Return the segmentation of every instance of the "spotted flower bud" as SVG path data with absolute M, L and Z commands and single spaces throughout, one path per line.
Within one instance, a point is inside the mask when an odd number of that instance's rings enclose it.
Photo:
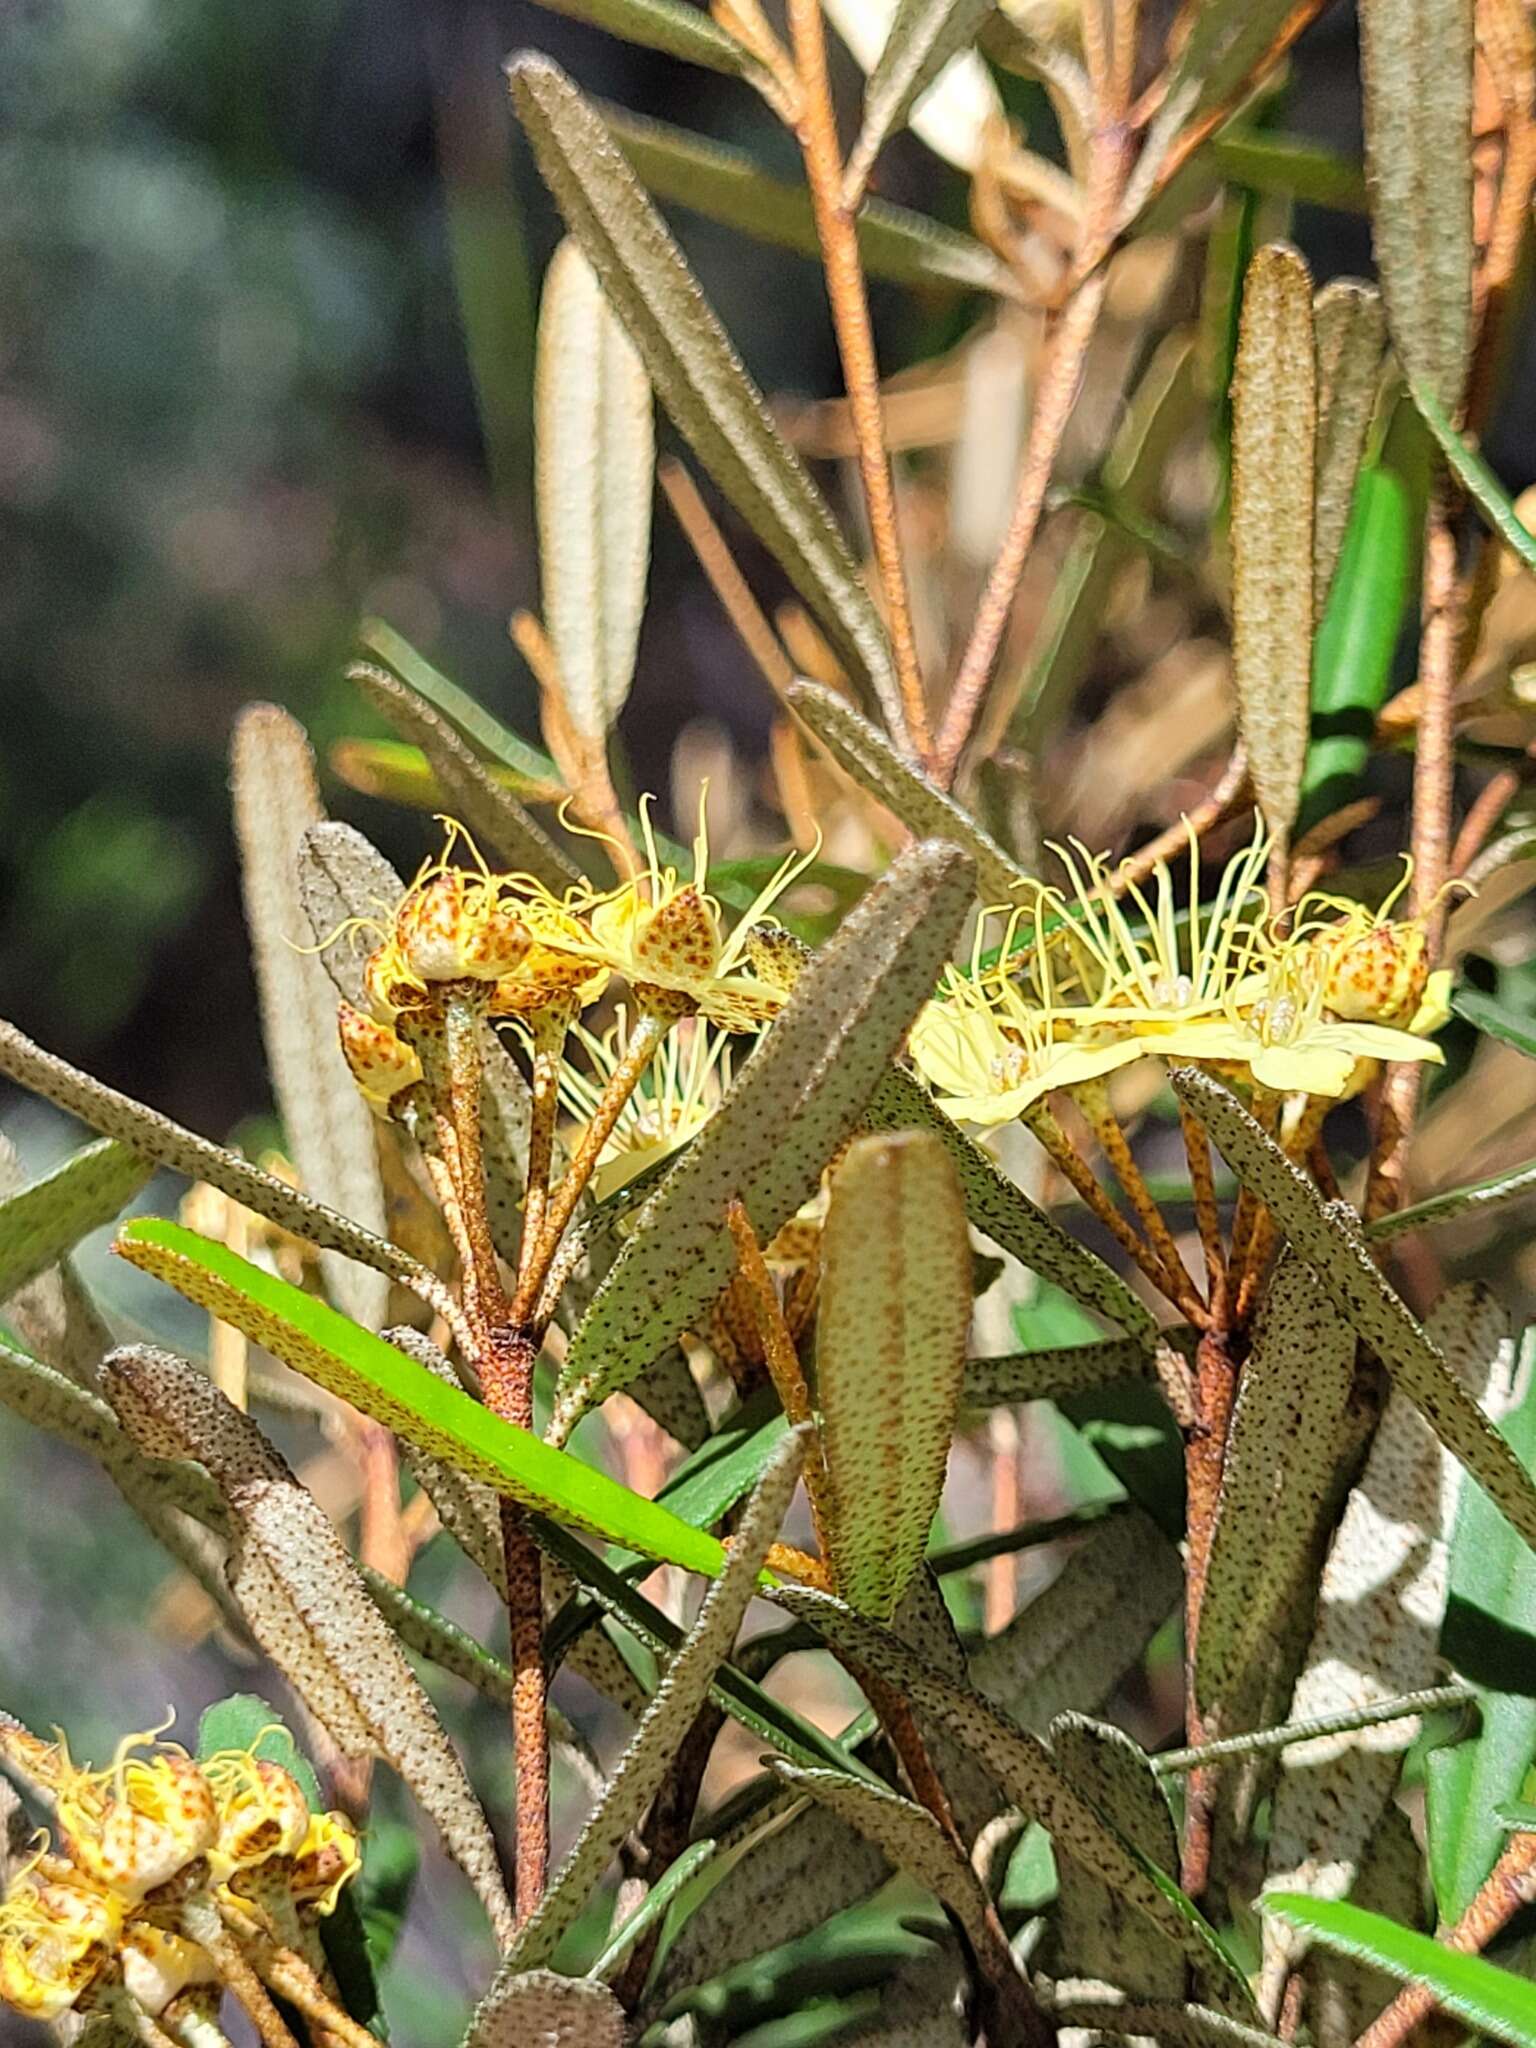
M 494 981 L 516 969 L 531 944 L 528 929 L 497 878 L 444 867 L 407 893 L 395 915 L 393 940 L 405 977 L 421 985 L 467 980 Z
M 213 1791 L 197 1764 L 180 1752 L 160 1749 L 141 1759 L 130 1755 L 134 1749 L 151 1747 L 148 1736 L 125 1737 L 114 1763 L 103 1771 L 77 1770 L 64 1752 L 57 1808 L 63 1848 L 84 1879 L 131 1907 L 205 1857 L 217 1841 L 218 1823 Z
M 377 1108 L 383 1111 L 396 1096 L 422 1079 L 422 1066 L 415 1049 L 404 1041 L 390 1023 L 374 1020 L 343 999 L 338 1003 L 338 1029 L 343 1056 L 360 1092 Z
M 1425 930 L 1420 922 L 1388 920 L 1345 928 L 1331 940 L 1325 934 L 1320 941 L 1327 949 L 1329 963 L 1324 998 L 1326 1007 L 1340 1019 L 1403 1026 L 1414 1017 L 1429 980 Z
M 608 980 L 608 968 L 583 954 L 591 939 L 585 925 L 570 912 L 552 904 L 532 901 L 523 906 L 529 932 L 528 949 L 514 971 L 498 978 L 490 994 L 489 1013 L 492 1017 L 531 1016 L 562 998 L 571 998 L 582 1008 L 600 997 Z
M 309 1833 L 311 1814 L 304 1792 L 292 1775 L 275 1763 L 246 1751 L 227 1751 L 208 1759 L 202 1767 L 217 1800 L 218 1837 L 208 1857 L 213 1878 L 222 1884 L 274 1858 L 291 1858 L 298 1854 Z
M 219 1978 L 211 1958 L 200 1946 L 149 1922 L 138 1920 L 128 1924 L 118 1952 L 125 1988 L 136 2004 L 153 2017 L 158 2016 L 177 1998 L 193 1987 L 216 1984 Z
M 122 1911 L 116 1899 L 84 1886 L 44 1877 L 34 1868 L 14 1881 L 0 1909 L 0 2000 L 28 2018 L 49 2023 L 69 2012 L 109 1966 L 122 1927 Z

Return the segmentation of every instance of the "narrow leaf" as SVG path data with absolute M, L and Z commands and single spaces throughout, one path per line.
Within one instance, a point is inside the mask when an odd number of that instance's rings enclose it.
M 1064 2028 L 1083 2029 L 1094 2035 L 1155 2041 L 1162 2048 L 1279 2048 L 1279 2037 L 1197 2004 L 1126 1998 L 1119 1990 L 1105 1984 L 1084 1985 L 1073 1982 L 1060 1985 L 1050 2008 L 1055 2021 Z
M 147 1217 L 124 1227 L 115 1247 L 122 1256 L 241 1330 L 287 1364 L 497 1492 L 649 1555 L 710 1575 L 719 1571 L 723 1553 L 720 1544 L 573 1456 L 554 1450 L 530 1432 L 515 1427 L 322 1302 L 178 1224 Z
M 962 1390 L 962 1404 L 968 1408 L 1018 1404 L 1094 1391 L 1127 1380 L 1145 1380 L 1153 1370 L 1153 1353 L 1147 1345 L 1129 1337 L 968 1360 Z
M 6 1302 L 36 1276 L 52 1266 L 90 1232 L 113 1219 L 148 1180 L 153 1169 L 146 1158 L 113 1138 L 99 1140 L 69 1157 L 54 1170 L 0 1202 L 0 1303 Z
M 305 1191 L 353 1218 L 378 1237 L 385 1232 L 385 1211 L 372 1112 L 354 1083 L 339 1049 L 334 993 L 326 970 L 312 951 L 300 892 L 299 853 L 304 834 L 323 818 L 311 751 L 302 729 L 276 705 L 254 705 L 243 711 L 235 726 L 231 756 L 231 781 L 245 911 L 261 1008 L 263 1038 L 285 1140 Z M 388 1278 L 331 1252 L 322 1257 L 328 1291 L 344 1311 L 375 1329 L 387 1307 Z
M 312 825 L 301 838 L 297 862 L 300 895 L 313 941 L 337 991 L 356 1007 L 366 1008 L 368 999 L 363 982 L 363 965 L 370 947 L 366 932 L 342 932 L 355 921 L 387 927 L 406 885 L 386 858 L 355 828 L 332 820 Z
M 899 857 L 803 973 L 784 1010 L 704 1131 L 642 1209 L 628 1245 L 604 1280 L 570 1350 L 560 1381 L 559 1407 L 567 1422 L 635 1376 L 714 1299 L 731 1275 L 734 1253 L 724 1214 L 734 1196 L 743 1200 L 765 1244 L 815 1190 L 825 1164 L 858 1122 L 902 1034 L 932 986 L 957 934 L 972 887 L 971 865 L 952 848 L 922 843 Z
M 674 241 L 594 110 L 555 64 L 530 52 L 510 66 L 513 97 L 544 178 L 649 371 L 656 392 L 705 467 L 780 564 L 855 672 L 867 679 L 893 731 L 903 729 L 888 641 L 847 547 L 811 478 L 781 438 Z
M 562 242 L 546 272 L 539 316 L 535 387 L 537 507 L 544 620 L 556 657 L 567 711 L 579 735 L 601 744 L 628 696 L 634 673 L 649 561 L 654 458 L 651 388 L 644 367 L 577 244 Z
M 1536 537 L 1523 525 L 1512 503 L 1493 471 L 1456 431 L 1446 412 L 1426 383 L 1413 382 L 1410 387 L 1415 404 L 1434 435 L 1450 465 L 1478 507 L 1491 530 L 1496 532 L 1526 568 L 1536 570 Z
M 830 1556 L 837 1587 L 854 1608 L 888 1621 L 922 1557 L 943 1486 L 958 1404 L 971 1306 L 970 1242 L 963 1204 L 953 1167 L 938 1139 L 924 1132 L 858 1138 L 834 1174 L 821 1247 L 822 1277 L 817 1329 L 817 1392 L 831 1501 Z
M 787 699 L 792 709 L 847 773 L 919 836 L 950 842 L 968 853 L 975 864 L 979 899 L 988 905 L 1016 902 L 1018 890 L 1029 881 L 1025 871 L 975 823 L 967 811 L 903 759 L 886 738 L 837 693 L 812 681 L 799 679 L 788 688 Z
M 1184 1997 L 1186 1968 L 1182 1952 L 1128 1908 L 1116 1889 L 1108 1888 L 1067 1854 L 1057 1858 L 1059 1890 L 1054 1937 L 1063 1965 L 1057 1974 L 1113 1982 L 1132 1997 L 1176 2001 Z M 1159 1869 L 1177 1867 L 1178 1840 L 1167 1798 L 1144 1751 L 1120 1729 L 1072 1714 L 1051 1723 L 1050 1746 L 1076 1787 L 1114 1819 L 1118 1831 Z
M 1265 1639 L 1271 1636 L 1305 1569 L 1340 1452 L 1357 1342 L 1307 1265 L 1290 1255 L 1278 1267 L 1267 1291 L 1232 1415 L 1201 1606 L 1195 1692 L 1205 1714 L 1229 1699 Z
M 1310 278 L 1302 258 L 1285 244 L 1270 244 L 1255 253 L 1246 276 L 1233 388 L 1232 498 L 1233 674 L 1252 778 L 1269 832 L 1279 844 L 1287 843 L 1297 810 L 1308 735 L 1313 618 L 1316 377 Z
M 1183 1068 L 1173 1074 L 1174 1085 L 1238 1175 L 1269 1206 L 1286 1237 L 1314 1269 L 1342 1315 L 1367 1344 L 1452 1455 L 1463 1465 L 1530 1545 L 1536 1548 L 1536 1486 L 1499 1432 L 1450 1371 L 1445 1358 L 1377 1269 L 1362 1236 L 1342 1227 L 1312 1182 L 1291 1164 L 1230 1093 L 1204 1074 Z
M 433 666 L 401 634 L 381 620 L 370 619 L 360 627 L 359 643 L 367 654 L 398 677 L 467 740 L 477 754 L 535 784 L 560 787 L 560 774 L 551 756 L 513 732 L 468 693 Z
M 1279 1916 L 1332 1949 L 1371 1964 L 1405 1983 L 1420 1983 L 1433 1992 L 1437 2005 L 1469 2024 L 1477 2032 L 1526 2048 L 1536 2039 L 1536 1985 L 1477 1956 L 1455 1952 L 1426 1935 L 1402 1927 L 1384 1917 L 1343 1902 L 1327 1902 L 1292 1893 L 1271 1893 L 1262 1900 L 1265 1913 Z
M 474 2014 L 461 2048 L 623 2048 L 628 2034 L 623 2009 L 606 1986 L 586 1979 L 560 1976 L 544 1968 L 513 1976 L 499 1976 Z
M 718 25 L 708 13 L 681 0 L 542 0 L 551 10 L 592 25 L 641 48 L 649 48 L 720 73 L 752 79 L 766 78 L 739 40 Z
M 1313 617 L 1321 621 L 1343 542 L 1363 450 L 1377 396 L 1385 337 L 1385 319 L 1378 291 L 1353 279 L 1336 279 L 1320 291 L 1314 301 L 1317 383 L 1316 487 L 1313 548 Z
M 490 1829 L 431 1703 L 364 1587 L 332 1523 L 255 1425 L 190 1364 L 147 1347 L 115 1353 L 103 1367 L 103 1383 L 125 1427 L 152 1457 L 194 1457 L 207 1467 L 235 1519 L 239 1535 L 230 1563 L 231 1584 L 262 1644 L 346 1753 L 379 1753 L 395 1767 L 437 1826 L 450 1853 L 469 1877 L 500 1939 L 511 1936 L 512 1918 Z
M 1412 1229 L 1431 1228 L 1465 1215 L 1491 1213 L 1536 1191 L 1536 1161 L 1528 1163 L 1487 1179 L 1443 1192 L 1379 1219 L 1366 1227 L 1371 1240 L 1395 1236 Z
M 861 130 L 848 158 L 844 188 L 851 204 L 862 193 L 877 158 L 887 139 L 904 127 L 911 109 L 953 56 L 969 47 L 992 8 L 993 0 L 900 0 L 879 58 L 866 84 Z
M 605 1870 L 632 1829 L 642 1820 L 707 1698 L 717 1670 L 728 1655 L 743 1616 L 754 1595 L 769 1546 L 775 1540 L 799 1478 L 805 1447 L 805 1433 L 797 1431 L 777 1448 L 747 1508 L 724 1565 L 681 1649 L 669 1666 L 603 1796 L 547 1892 L 521 1929 L 503 1967 L 510 1974 L 547 1962 L 564 1934 L 584 1911 Z
M 1426 386 L 1448 416 L 1458 413 L 1465 386 L 1472 335 L 1473 208 L 1472 188 L 1473 0 L 1361 0 L 1359 11 L 1367 178 L 1370 192 L 1374 251 L 1393 343 L 1410 383 Z

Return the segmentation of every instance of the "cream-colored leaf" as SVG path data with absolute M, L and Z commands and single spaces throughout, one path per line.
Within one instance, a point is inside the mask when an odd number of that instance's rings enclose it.
M 285 1140 L 305 1190 L 381 1237 L 385 1230 L 385 1208 L 372 1113 L 353 1081 L 339 1048 L 334 994 L 326 970 L 312 951 L 300 890 L 299 855 L 304 834 L 323 818 L 310 747 L 302 728 L 277 706 L 260 704 L 245 708 L 235 726 L 231 754 L 231 781 L 246 919 L 260 1001 L 264 1044 Z M 339 1307 L 365 1326 L 377 1329 L 388 1306 L 388 1277 L 328 1252 L 321 1256 L 328 1292 Z
M 1318 292 L 1313 304 L 1318 380 L 1318 404 L 1313 562 L 1313 613 L 1320 622 L 1343 542 L 1359 466 L 1378 392 L 1385 339 L 1385 318 L 1378 290 L 1354 279 L 1336 279 Z
M 546 1969 L 535 1969 L 511 1977 L 499 1976 L 472 2018 L 461 2048 L 624 2048 L 627 2035 L 624 2011 L 607 1987 L 585 1978 L 561 1977 Z
M 1233 387 L 1231 525 L 1234 680 L 1253 781 L 1270 834 L 1284 845 L 1294 822 L 1308 743 L 1313 616 L 1316 371 L 1310 276 L 1300 254 L 1285 244 L 1269 244 L 1255 253 L 1246 275 Z
M 510 1939 L 513 1922 L 493 1837 L 469 1782 L 430 1701 L 366 1590 L 332 1523 L 250 1418 L 235 1408 L 200 1372 L 172 1355 L 142 1347 L 116 1352 L 103 1367 L 103 1385 L 126 1430 L 151 1457 L 193 1457 L 207 1467 L 236 1525 L 229 1580 L 256 1636 L 346 1754 L 380 1754 L 400 1773 L 479 1895 L 500 1941 Z
M 856 1139 L 834 1175 L 821 1249 L 822 1276 L 817 1328 L 817 1394 L 829 1486 L 831 1564 L 839 1591 L 857 1609 L 889 1620 L 923 1554 L 944 1481 L 958 1405 L 971 1303 L 970 1243 L 959 1183 L 942 1145 L 932 1134 L 911 1132 Z
M 970 173 L 978 168 L 980 140 L 988 121 L 1002 118 L 1001 98 L 982 60 L 968 48 L 992 8 L 993 0 L 896 0 L 896 4 L 831 0 L 828 12 L 868 76 L 860 132 L 848 158 L 844 195 L 855 204 L 886 140 L 909 122 L 931 149 Z M 874 43 L 882 20 L 888 23 L 883 43 Z M 866 54 L 873 43 L 879 54 L 872 61 Z
M 544 622 L 554 649 L 568 713 L 578 733 L 600 744 L 628 696 L 634 670 L 649 561 L 654 462 L 651 388 L 644 366 L 577 244 L 568 239 L 559 246 L 546 273 L 539 317 L 535 389 L 536 487 Z

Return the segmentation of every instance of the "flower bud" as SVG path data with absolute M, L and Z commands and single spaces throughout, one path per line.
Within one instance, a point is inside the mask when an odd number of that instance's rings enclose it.
M 422 1079 L 422 1068 L 417 1052 L 400 1037 L 391 1024 L 374 1020 L 343 999 L 338 1003 L 338 1029 L 343 1056 L 362 1094 L 377 1107 L 383 1108 L 396 1096 Z
M 311 1816 L 305 1838 L 296 1852 L 289 1878 L 290 1892 L 298 1903 L 312 1905 L 321 1916 L 333 1912 L 341 1890 L 361 1870 L 361 1855 L 357 1832 L 344 1816 L 335 1812 Z
M 1419 923 L 1384 921 L 1332 942 L 1324 998 L 1326 1008 L 1342 1020 L 1402 1026 L 1414 1016 L 1426 987 L 1428 971 L 1425 931 Z M 1326 934 L 1319 943 L 1329 945 Z
M 215 1882 L 227 1883 L 239 1873 L 275 1858 L 290 1858 L 298 1853 L 309 1831 L 311 1814 L 304 1792 L 292 1775 L 275 1763 L 245 1751 L 227 1751 L 208 1759 L 203 1770 L 214 1790 L 218 1814 L 218 1837 L 208 1859 Z

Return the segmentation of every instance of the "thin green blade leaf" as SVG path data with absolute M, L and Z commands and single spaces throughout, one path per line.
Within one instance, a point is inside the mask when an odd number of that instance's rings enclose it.
M 1527 569 L 1536 570 L 1536 537 L 1522 524 L 1507 493 L 1487 464 L 1461 437 L 1430 387 L 1416 380 L 1409 385 L 1415 403 L 1451 467 L 1481 511 L 1491 530 L 1498 534 Z
M 1381 1218 L 1367 1227 L 1367 1234 L 1373 1240 L 1397 1235 L 1412 1229 L 1431 1228 L 1462 1216 L 1493 1211 L 1536 1192 L 1536 1161 L 1528 1163 L 1478 1182 L 1452 1189 Z
M 112 1220 L 149 1179 L 154 1167 L 141 1153 L 110 1137 L 84 1147 L 49 1173 L 0 1202 L 0 1304 L 7 1301 L 36 1276 L 52 1266 L 90 1232 Z
M 720 27 L 706 11 L 678 0 L 540 0 L 552 10 L 597 27 L 633 45 L 656 50 L 722 74 L 747 77 L 755 82 L 765 76 L 738 40 Z

